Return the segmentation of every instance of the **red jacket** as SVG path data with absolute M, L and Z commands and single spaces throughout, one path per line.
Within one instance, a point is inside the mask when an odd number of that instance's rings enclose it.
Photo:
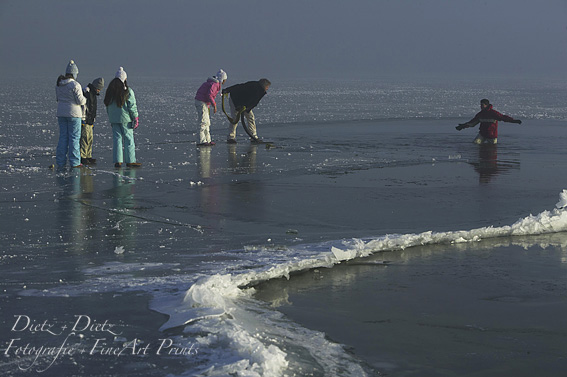
M 477 113 L 473 119 L 466 123 L 467 125 L 472 127 L 479 123 L 480 123 L 480 129 L 479 131 L 482 137 L 493 139 L 498 137 L 498 121 L 511 122 L 515 121 L 511 116 L 504 115 L 493 109 L 493 105 L 489 105 L 478 113 Z

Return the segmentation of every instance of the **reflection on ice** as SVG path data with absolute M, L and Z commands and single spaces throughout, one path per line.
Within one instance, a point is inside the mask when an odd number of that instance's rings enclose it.
M 0 104 L 4 130 L 0 144 L 3 214 L 5 252 L 1 257 L 8 303 L 19 310 L 17 296 L 74 297 L 68 301 L 81 302 L 84 296 L 142 291 L 154 297 L 152 308 L 171 317 L 162 325 L 166 334 L 173 325 L 175 333 L 202 345 L 191 374 L 280 374 L 362 376 L 361 364 L 342 346 L 328 340 L 322 333 L 305 329 L 253 298 L 256 284 L 314 268 L 314 278 L 324 282 L 327 269 L 346 261 L 367 263 L 388 253 L 409 259 L 420 253 L 444 253 L 511 245 L 565 248 L 565 215 L 558 209 L 528 217 L 508 226 L 496 226 L 461 231 L 425 232 L 421 230 L 471 229 L 488 224 L 509 224 L 532 208 L 545 208 L 550 188 L 538 183 L 538 164 L 556 158 L 533 147 L 547 142 L 554 131 L 561 146 L 561 122 L 539 121 L 546 137 L 529 140 L 528 128 L 515 129 L 497 149 L 475 148 L 445 131 L 456 119 L 471 112 L 461 104 L 477 101 L 478 90 L 381 82 L 360 92 L 360 83 L 345 83 L 344 87 L 319 81 L 281 83 L 263 105 L 263 134 L 277 141 L 277 148 L 267 150 L 240 139 L 238 144 L 195 149 L 195 133 L 185 119 L 186 105 L 174 99 L 186 93 L 187 83 L 139 83 L 140 101 L 148 105 L 138 147 L 145 166 L 140 170 L 112 169 L 110 133 L 105 133 L 105 113 L 101 112 L 100 127 L 95 129 L 98 165 L 92 168 L 52 171 L 55 132 L 51 118 L 37 112 L 44 108 L 53 109 L 52 98 L 32 104 L 26 94 Z M 501 93 L 511 113 L 532 113 L 525 103 L 540 107 L 542 92 L 550 103 L 550 118 L 564 120 L 565 101 L 554 93 L 531 91 L 519 97 L 514 89 Z M 489 196 L 494 206 L 478 215 L 476 201 L 494 187 Z M 526 184 L 495 187 L 496 176 Z M 369 268 L 388 269 L 400 261 L 394 259 L 390 264 L 379 261 Z M 346 273 L 336 284 L 349 283 L 357 276 Z M 40 93 L 36 86 L 22 86 L 19 78 L 17 87 Z M 274 305 L 286 304 L 287 298 L 283 292 Z M 567 205 L 567 193 L 563 194 L 557 207 Z M 521 159 L 522 165 L 514 159 L 520 152 L 531 156 Z M 480 181 L 491 185 L 472 185 L 478 174 Z M 224 133 L 224 127 L 212 130 L 218 136 Z M 167 93 L 154 91 L 156 87 L 167 87 Z M 178 90 L 177 96 L 167 96 L 171 89 Z M 431 106 L 445 101 L 446 107 Z M 13 112 L 18 118 L 6 119 Z M 379 236 L 361 239 L 368 234 Z
M 507 172 L 508 170 L 520 168 L 520 162 L 512 160 L 504 161 L 498 159 L 498 144 L 482 144 L 478 146 L 478 160 L 474 160 L 469 162 L 474 168 L 479 175 L 479 183 L 484 184 L 488 183 L 496 176 Z

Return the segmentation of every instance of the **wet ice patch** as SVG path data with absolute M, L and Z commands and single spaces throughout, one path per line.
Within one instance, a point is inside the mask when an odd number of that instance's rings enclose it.
M 35 166 L 17 166 L 10 164 L 3 166 L 0 170 L 0 172 L 11 173 L 18 173 L 22 174 L 37 173 L 46 169 Z
M 96 275 L 100 276 L 105 275 L 130 273 L 139 271 L 160 269 L 177 267 L 180 264 L 152 263 L 129 263 L 113 262 L 109 262 L 100 266 L 87 268 L 83 270 L 84 273 L 90 275 Z

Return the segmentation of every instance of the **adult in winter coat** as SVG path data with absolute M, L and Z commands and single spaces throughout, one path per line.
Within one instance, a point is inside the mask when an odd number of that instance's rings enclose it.
M 493 108 L 488 99 L 483 99 L 480 101 L 481 111 L 474 116 L 476 117 L 465 123 L 459 124 L 456 128 L 457 130 L 461 130 L 465 128 L 473 127 L 480 123 L 479 133 L 473 142 L 477 144 L 481 144 L 485 142 L 493 144 L 497 144 L 498 130 L 498 121 L 521 124 L 521 120 L 516 120 L 509 116 L 504 115 L 493 109 Z
M 199 139 L 198 146 L 211 146 L 216 144 L 211 141 L 210 130 L 210 106 L 212 106 L 215 114 L 217 111 L 217 105 L 215 99 L 216 96 L 221 89 L 227 78 L 227 74 L 221 68 L 215 76 L 208 78 L 206 82 L 201 85 L 196 94 L 195 99 L 195 106 L 197 111 L 199 124 L 200 124 Z
M 251 110 L 257 106 L 259 102 L 267 92 L 268 89 L 272 83 L 267 79 L 263 78 L 258 81 L 251 81 L 241 84 L 237 84 L 221 90 L 223 95 L 230 95 L 230 109 L 232 118 L 237 123 L 232 123 L 229 118 L 229 131 L 227 143 L 236 143 L 236 130 L 238 122 L 238 118 L 237 114 L 244 108 L 243 114 L 247 121 L 252 141 L 259 141 L 257 134 L 254 114 Z
M 82 124 L 80 144 L 81 160 L 81 164 L 92 164 L 96 163 L 96 159 L 92 158 L 93 134 L 94 121 L 97 115 L 97 98 L 100 92 L 104 87 L 104 78 L 97 78 L 85 88 L 83 93 L 86 99 L 86 115 Z
M 83 107 L 86 103 L 86 98 L 83 96 L 82 87 L 76 80 L 79 71 L 77 66 L 72 59 L 67 66 L 65 75 L 60 75 L 57 80 L 56 91 L 56 98 L 58 103 L 57 110 L 57 115 L 60 133 L 56 153 L 56 162 L 58 167 L 64 167 L 66 163 L 68 154 L 71 167 L 81 167 L 80 151 L 81 120 L 83 116 Z
M 124 161 L 128 167 L 140 167 L 141 163 L 136 162 L 134 135 L 134 130 L 139 126 L 138 111 L 134 91 L 128 87 L 127 80 L 127 74 L 121 66 L 113 79 L 110 83 L 105 95 L 104 102 L 110 122 L 112 126 L 113 138 L 113 160 L 116 167 L 121 167 Z

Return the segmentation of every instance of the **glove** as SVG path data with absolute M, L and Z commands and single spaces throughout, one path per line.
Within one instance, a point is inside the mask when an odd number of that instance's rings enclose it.
M 133 124 L 134 122 L 133 129 L 134 129 L 138 128 L 139 124 L 139 118 L 137 117 L 135 118 Z
M 511 123 L 522 124 L 522 121 L 520 120 L 515 120 Z
M 461 130 L 465 128 L 467 128 L 467 124 L 463 123 L 464 124 L 458 124 L 460 125 L 456 126 L 456 129 L 460 131 Z

